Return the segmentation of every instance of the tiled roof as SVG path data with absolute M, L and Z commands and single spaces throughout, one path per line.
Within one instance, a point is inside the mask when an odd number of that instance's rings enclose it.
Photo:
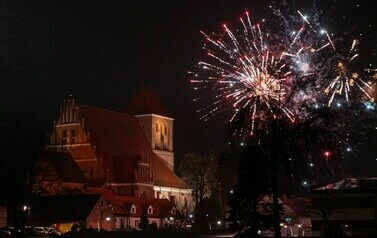
M 30 213 L 30 217 L 28 217 L 28 220 L 33 221 L 54 223 L 55 222 L 62 222 L 83 221 L 87 218 L 100 198 L 101 195 L 65 195 L 63 196 L 39 196 L 31 198 L 30 206 L 32 210 Z
M 109 179 L 113 182 L 135 182 L 134 173 L 137 169 L 138 161 L 141 157 L 142 152 L 146 152 L 150 155 L 152 172 L 154 171 L 155 185 L 182 188 L 189 188 L 172 170 L 167 167 L 157 155 L 153 152 L 147 139 L 137 119 L 132 115 L 101 109 L 85 106 L 78 106 L 79 117 L 84 119 L 84 128 L 87 133 L 90 133 L 90 144 L 95 147 L 97 156 L 103 159 L 103 166 L 109 170 Z
M 329 184 L 325 186 L 319 188 L 316 190 L 336 190 L 355 189 L 377 189 L 377 178 L 370 178 L 361 179 L 351 178 L 347 178 L 339 181 L 335 183 Z
M 126 110 L 126 113 L 134 115 L 151 114 L 156 114 L 164 116 L 170 117 L 170 114 L 166 111 L 161 102 L 157 97 L 152 90 L 146 88 L 138 91 L 130 102 Z
M 122 113 L 85 106 L 79 106 L 79 116 L 84 119 L 84 128 L 87 133 L 90 133 L 90 142 L 92 146 L 95 146 L 97 156 L 102 160 L 103 166 L 109 170 L 109 179 L 113 182 L 127 182 L 134 181 L 133 173 L 137 168 L 137 161 L 142 151 L 148 150 L 149 145 L 141 128 L 136 118 L 133 116 Z
M 146 198 L 135 197 L 131 196 L 122 196 L 113 194 L 110 189 L 104 189 L 101 193 L 107 201 L 113 203 L 114 207 L 113 213 L 117 215 L 137 217 L 141 216 L 144 209 L 148 209 L 150 205 L 153 210 L 153 214 L 148 214 L 148 217 L 168 217 L 172 216 L 171 212 L 174 207 L 170 201 L 166 199 Z M 131 209 L 132 205 L 136 207 L 136 213 L 131 213 Z
M 153 153 L 151 159 L 151 163 L 153 170 L 155 173 L 155 185 L 158 186 L 174 187 L 179 188 L 189 188 L 176 174 L 169 169 L 155 153 Z

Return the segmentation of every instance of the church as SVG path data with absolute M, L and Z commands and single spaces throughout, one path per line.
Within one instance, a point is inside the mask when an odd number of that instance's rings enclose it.
M 160 102 L 151 90 L 141 90 L 131 101 L 126 113 L 113 111 L 79 104 L 73 99 L 65 100 L 60 110 L 57 120 L 53 122 L 52 132 L 48 136 L 48 141 L 43 155 L 36 167 L 37 172 L 34 181 L 33 190 L 35 194 L 45 195 L 74 194 L 101 194 L 108 203 L 116 218 L 115 225 L 116 229 L 138 227 L 141 212 L 147 210 L 149 220 L 160 227 L 172 220 L 177 213 L 181 210 L 188 211 L 192 209 L 192 189 L 181 180 L 174 172 L 173 118 L 166 112 Z

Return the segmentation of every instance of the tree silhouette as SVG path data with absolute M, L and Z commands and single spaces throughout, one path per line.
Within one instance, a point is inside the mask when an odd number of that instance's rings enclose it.
M 140 229 L 145 230 L 148 228 L 149 224 L 149 220 L 148 218 L 146 209 L 143 209 L 141 216 L 140 223 L 139 222 L 139 227 Z

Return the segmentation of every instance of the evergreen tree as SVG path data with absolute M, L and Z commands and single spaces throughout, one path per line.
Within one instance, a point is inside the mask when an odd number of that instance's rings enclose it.
M 144 209 L 141 215 L 140 223 L 139 224 L 139 228 L 143 230 L 146 230 L 148 228 L 149 224 L 149 220 L 148 218 L 146 209 Z

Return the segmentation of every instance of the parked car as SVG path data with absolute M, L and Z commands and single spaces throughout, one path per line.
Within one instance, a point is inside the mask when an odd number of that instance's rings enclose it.
M 52 227 L 44 227 L 44 228 L 47 232 L 49 235 L 50 236 L 60 236 L 61 234 L 62 233 L 58 231 Z
M 0 238 L 7 238 L 11 237 L 11 232 L 9 231 L 4 230 L 0 230 Z
M 0 233 L 0 237 L 3 237 L 7 235 L 12 236 L 14 233 L 14 228 L 12 227 L 1 227 L 0 229 L 1 235 Z
M 48 234 L 46 230 L 45 231 L 44 227 L 34 227 L 33 230 L 34 235 L 37 236 L 43 236 Z

